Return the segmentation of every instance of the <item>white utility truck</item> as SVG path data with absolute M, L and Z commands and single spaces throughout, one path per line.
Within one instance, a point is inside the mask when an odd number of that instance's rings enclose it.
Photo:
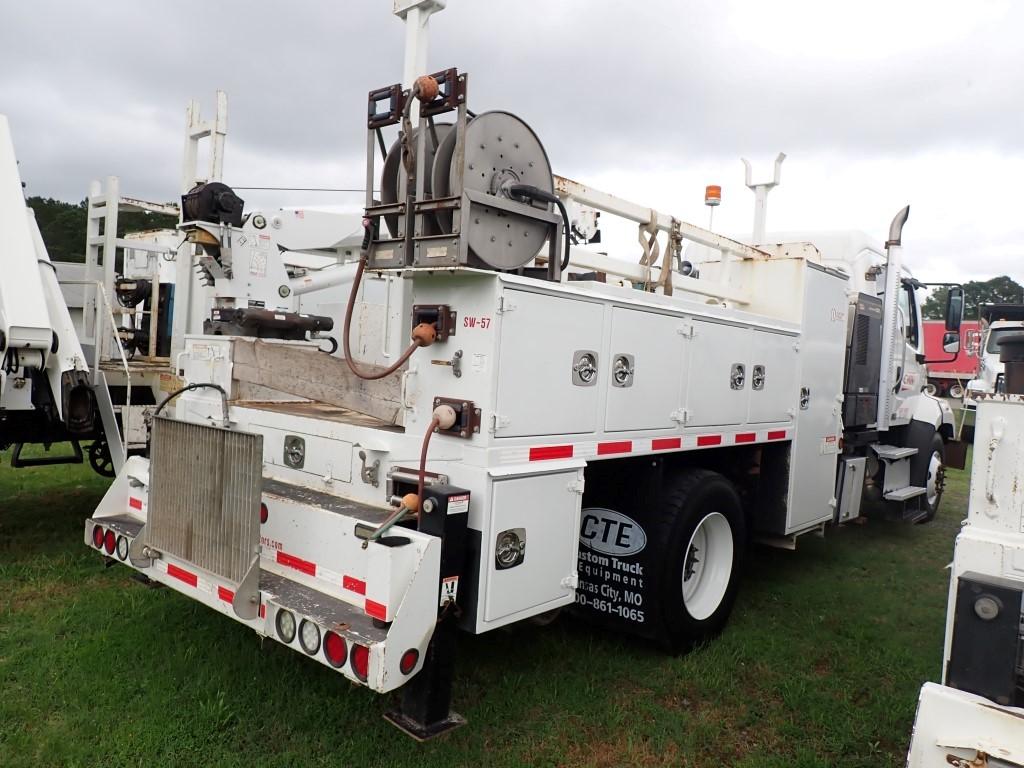
M 0 451 L 14 445 L 10 461 L 15 467 L 83 460 L 81 441 L 101 442 L 103 431 L 97 407 L 96 388 L 80 344 L 32 210 L 27 207 L 7 117 L 0 115 L 0 290 Z M 42 458 L 21 456 L 23 443 L 50 444 L 70 441 L 74 455 Z
M 753 537 L 792 548 L 799 536 L 859 517 L 869 497 L 904 520 L 928 519 L 941 498 L 944 442 L 954 435 L 949 407 L 924 392 L 918 294 L 902 266 L 901 235 L 908 208 L 894 218 L 885 251 L 858 241 L 743 244 L 553 174 L 540 139 L 523 120 L 505 111 L 470 112 L 468 75 L 451 69 L 368 94 L 366 188 L 365 230 L 341 329 L 344 360 L 321 353 L 317 342 L 232 335 L 189 335 L 177 362 L 186 384 L 173 417 L 154 415 L 149 456 L 131 456 L 85 527 L 85 542 L 97 551 L 380 693 L 404 689 L 391 721 L 422 739 L 462 722 L 450 709 L 455 627 L 477 634 L 570 607 L 597 622 L 677 649 L 718 631 L 732 610 L 744 549 Z M 243 215 L 225 187 L 185 202 L 181 229 L 200 250 L 216 284 L 262 265 L 265 222 Z M 571 246 L 566 205 L 572 203 L 634 221 L 646 237 L 642 264 Z M 684 240 L 714 251 L 695 275 L 680 253 Z M 949 352 L 955 351 L 962 293 L 952 288 Z M 263 308 L 272 320 L 292 321 L 283 292 Z M 214 309 L 223 315 L 249 308 L 241 290 Z M 389 342 L 397 327 L 408 341 L 403 352 Z
M 160 402 L 182 386 L 174 363 L 187 333 L 243 331 L 250 336 L 319 339 L 333 327 L 328 313 L 337 313 L 343 305 L 354 271 L 361 234 L 360 216 L 293 207 L 250 212 L 260 255 L 244 274 L 199 253 L 177 230 L 157 229 L 118 236 L 118 216 L 125 211 L 180 215 L 180 206 L 121 196 L 117 176 L 93 182 L 88 192 L 84 279 L 59 283 L 30 210 L 26 206 L 6 119 L 0 137 L 0 181 L 3 185 L 0 218 L 8 242 L 0 251 L 5 278 L 0 289 L 0 352 L 4 360 L 0 381 L 0 450 L 12 446 L 11 465 L 17 468 L 85 461 L 81 444 L 88 440 L 88 461 L 97 472 L 112 478 L 128 456 L 146 450 L 149 423 Z M 203 121 L 197 101 L 190 102 L 186 110 L 182 192 L 232 200 L 240 212 L 242 202 L 220 183 L 227 126 L 227 94 L 217 92 L 215 118 Z M 84 292 L 83 327 L 77 336 L 60 286 Z M 199 175 L 200 141 L 209 140 L 206 174 Z M 24 445 L 44 445 L 46 455 L 23 456 Z M 51 339 L 45 354 L 30 346 L 47 333 Z M 51 445 L 69 442 L 72 450 L 49 455 Z M 325 338 L 326 351 L 337 351 L 337 341 Z M 263 308 L 269 303 L 276 308 L 269 318 Z M 214 316 L 211 308 L 231 308 Z
M 979 305 L 980 330 L 969 336 L 968 342 L 976 351 L 978 359 L 978 369 L 976 377 L 969 381 L 964 396 L 964 406 L 970 410 L 976 407 L 979 395 L 986 394 L 1000 393 L 1004 391 L 1004 364 L 1000 361 L 999 342 L 1002 338 L 1024 331 L 1024 304 L 1001 303 Z
M 1024 464 L 1024 331 L 1006 334 L 994 345 L 1004 368 L 1004 387 L 999 393 L 978 393 L 977 412 L 968 517 L 957 539 L 951 571 L 943 661 L 942 684 L 927 683 L 922 687 L 908 760 L 909 768 L 945 768 L 949 766 L 1024 766 L 1024 486 L 1020 482 Z

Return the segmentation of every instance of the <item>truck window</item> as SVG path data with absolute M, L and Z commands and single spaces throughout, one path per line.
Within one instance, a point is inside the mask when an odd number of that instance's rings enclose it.
M 1020 328 L 999 328 L 990 330 L 986 343 L 985 351 L 988 353 L 998 354 L 1000 350 L 997 343 L 1000 339 L 1013 334 L 1019 334 L 1024 329 Z
M 905 320 L 905 334 L 907 342 L 912 346 L 916 348 L 918 345 L 919 334 L 916 310 L 916 303 L 912 288 L 904 284 L 901 288 L 899 296 L 899 307 Z

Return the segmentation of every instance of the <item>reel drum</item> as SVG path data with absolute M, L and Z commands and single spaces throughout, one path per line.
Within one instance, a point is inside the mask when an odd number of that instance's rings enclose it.
M 537 136 L 525 122 L 509 112 L 493 111 L 477 115 L 466 125 L 464 158 L 458 163 L 455 157 L 456 133 L 449 132 L 438 148 L 434 158 L 431 180 L 434 197 L 447 197 L 460 187 L 474 198 L 469 224 L 462 230 L 472 255 L 487 265 L 500 270 L 515 269 L 529 262 L 538 254 L 550 233 L 549 221 L 508 210 L 506 206 L 487 206 L 485 196 L 491 196 L 506 201 L 513 200 L 508 190 L 514 184 L 527 184 L 548 192 L 553 192 L 552 170 L 545 151 Z M 442 233 L 453 232 L 453 218 L 451 212 L 440 212 L 436 218 Z M 515 199 L 515 203 L 549 213 L 550 203 L 527 203 Z

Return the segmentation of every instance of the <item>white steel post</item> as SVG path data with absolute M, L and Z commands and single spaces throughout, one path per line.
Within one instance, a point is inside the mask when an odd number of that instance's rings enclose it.
M 115 176 L 108 176 L 104 186 L 104 231 L 102 237 L 102 256 L 103 262 L 102 281 L 107 298 L 115 295 L 114 288 L 116 273 L 117 230 L 120 199 L 119 192 L 119 178 Z M 96 353 L 101 361 L 110 356 L 110 334 L 103 334 L 101 338 L 96 339 Z M 111 333 L 116 333 L 116 329 L 111 329 Z
M 403 87 L 411 87 L 416 77 L 426 74 L 429 36 L 429 19 L 435 13 L 445 8 L 446 0 L 394 0 L 393 13 L 405 22 L 405 47 L 402 83 Z
M 767 199 L 768 192 L 781 182 L 781 165 L 786 157 L 785 153 L 780 152 L 775 160 L 773 181 L 752 184 L 752 168 L 750 162 L 745 158 L 741 158 L 745 168 L 745 185 L 753 191 L 755 195 L 754 221 L 751 244 L 763 244 L 766 234 L 766 221 Z
M 216 94 L 216 114 L 211 121 L 203 122 L 199 101 L 191 100 L 185 110 L 186 120 L 185 142 L 183 152 L 181 192 L 186 193 L 198 183 L 222 180 L 224 151 L 227 128 L 227 94 L 219 89 Z M 195 278 L 193 271 L 193 244 L 182 242 L 177 251 L 173 317 L 171 359 L 175 360 L 183 347 L 185 334 L 190 332 L 189 323 L 192 312 L 192 291 Z M 209 171 L 205 178 L 199 174 L 199 140 L 209 137 L 210 141 Z
M 97 341 L 98 297 L 94 283 L 100 279 L 98 260 L 99 247 L 97 243 L 99 239 L 100 225 L 100 216 L 96 211 L 96 203 L 103 192 L 99 180 L 93 180 L 89 186 L 87 204 L 87 224 L 85 258 L 85 283 L 83 295 L 83 329 L 85 339 L 93 343 L 94 364 L 99 362 L 99 351 Z

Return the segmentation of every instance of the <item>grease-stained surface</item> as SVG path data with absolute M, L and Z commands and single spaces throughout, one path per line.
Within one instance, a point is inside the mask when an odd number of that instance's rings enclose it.
M 270 641 L 260 644 L 253 632 L 169 590 L 148 588 L 132 580 L 128 569 L 108 567 L 82 543 L 82 522 L 91 514 L 106 484 L 83 466 L 11 471 L 8 453 L 0 458 L 0 766 L 266 765 L 441 766 L 870 766 L 903 764 L 921 682 L 939 677 L 951 545 L 966 510 L 967 473 L 949 471 L 945 501 L 935 521 L 925 527 L 873 522 L 802 540 L 796 553 L 753 548 L 733 620 L 717 642 L 673 658 L 647 646 L 601 632 L 564 616 L 549 627 L 526 625 L 477 637 L 462 636 L 454 706 L 471 724 L 434 743 L 415 744 L 380 718 L 392 700 L 351 685 L 334 672 Z

